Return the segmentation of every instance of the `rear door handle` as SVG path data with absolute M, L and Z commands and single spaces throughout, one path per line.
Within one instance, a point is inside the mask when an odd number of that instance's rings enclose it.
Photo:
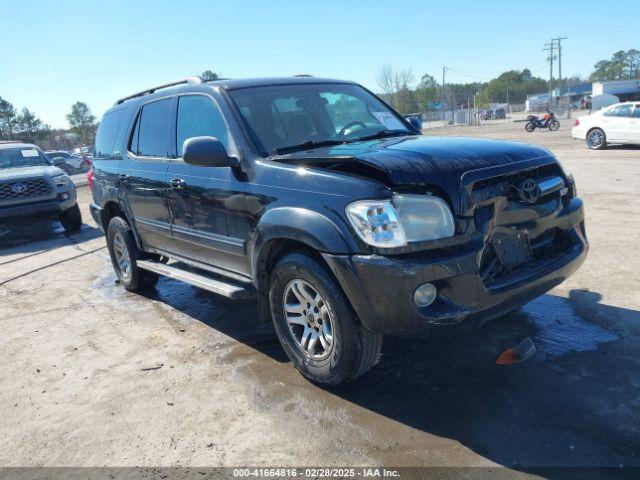
M 170 181 L 170 185 L 172 189 L 177 190 L 181 190 L 185 188 L 186 187 L 186 183 L 183 179 L 175 178 Z
M 125 174 L 119 174 L 119 181 L 122 183 L 128 183 L 130 179 L 130 176 Z

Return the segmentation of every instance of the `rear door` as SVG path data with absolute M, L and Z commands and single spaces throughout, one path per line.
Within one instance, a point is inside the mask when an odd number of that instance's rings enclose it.
M 207 167 L 185 164 L 182 160 L 182 150 L 185 139 L 200 136 L 211 136 L 217 138 L 229 149 L 230 139 L 229 130 L 222 113 L 213 99 L 205 94 L 186 94 L 178 97 L 176 117 L 176 147 L 177 159 L 170 163 L 167 177 L 170 187 L 168 198 L 172 216 L 172 229 L 178 252 L 184 257 L 237 273 L 248 273 L 245 255 L 246 236 L 249 229 L 238 229 L 238 223 L 248 222 L 243 208 L 239 208 L 247 196 L 242 192 L 248 184 L 236 177 L 236 173 L 230 167 Z
M 158 249 L 171 252 L 173 245 L 166 194 L 167 187 L 166 178 L 168 164 L 172 122 L 171 114 L 174 98 L 166 98 L 145 103 L 140 109 L 130 135 L 126 162 L 122 166 L 119 175 L 120 186 L 126 198 L 126 202 L 134 221 L 138 233 L 146 249 Z

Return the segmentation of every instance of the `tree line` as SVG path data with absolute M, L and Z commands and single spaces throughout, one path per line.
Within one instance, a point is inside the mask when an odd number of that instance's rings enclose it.
M 395 108 L 403 114 L 425 112 L 432 110 L 441 110 L 444 102 L 444 108 L 449 109 L 475 103 L 480 108 L 486 107 L 490 103 L 525 103 L 527 94 L 543 92 L 548 89 L 548 81 L 534 76 L 529 69 L 507 71 L 488 82 L 451 83 L 439 84 L 433 76 L 429 74 L 422 75 L 416 85 L 414 75 L 411 70 L 394 71 L 390 66 L 382 66 L 377 77 L 377 84 L 381 91 L 381 96 Z
M 45 123 L 32 111 L 24 106 L 20 111 L 10 102 L 0 96 L 0 140 L 15 140 L 30 143 L 48 143 L 51 148 L 65 143 L 55 140 L 72 131 L 78 136 L 78 141 L 73 143 L 78 143 L 82 145 L 89 145 L 93 143 L 93 139 L 97 125 L 95 117 L 86 103 L 79 101 L 73 104 L 70 111 L 66 116 L 70 128 L 68 130 L 62 129 L 52 129 L 50 125 Z
M 445 109 L 459 108 L 468 104 L 475 105 L 479 108 L 485 108 L 491 103 L 525 103 L 527 94 L 544 93 L 549 91 L 549 80 L 532 75 L 531 69 L 506 71 L 488 82 L 448 83 L 443 86 L 435 77 L 427 73 L 421 76 L 418 80 L 410 69 L 396 70 L 386 64 L 380 68 L 376 79 L 381 95 L 386 101 L 403 114 L 416 113 L 442 109 L 444 104 Z M 609 60 L 601 60 L 594 65 L 589 81 L 602 81 L 636 79 L 640 78 L 640 52 L 636 49 L 615 52 Z M 588 81 L 576 76 L 562 79 L 562 86 L 576 85 Z M 552 88 L 558 88 L 559 82 L 557 78 L 553 81 Z
M 594 70 L 590 77 L 591 81 L 627 80 L 631 80 L 640 78 L 640 51 L 636 49 L 630 49 L 626 51 L 620 50 L 614 53 L 609 60 L 599 60 L 594 66 Z

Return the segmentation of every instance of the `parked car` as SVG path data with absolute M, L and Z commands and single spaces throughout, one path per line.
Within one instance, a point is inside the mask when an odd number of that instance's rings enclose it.
M 572 138 L 584 140 L 588 148 L 597 150 L 606 148 L 610 144 L 640 144 L 640 102 L 616 103 L 615 104 L 586 116 L 578 117 L 572 130 Z
M 482 120 L 489 120 L 506 119 L 506 110 L 500 106 L 499 108 L 483 110 L 481 113 Z
M 0 221 L 21 221 L 24 217 L 31 216 L 50 218 L 55 218 L 61 222 L 66 231 L 71 232 L 79 230 L 82 224 L 81 213 L 76 201 L 75 187 L 69 176 L 59 168 L 35 145 L 23 143 L 2 143 L 0 147 Z
M 124 288 L 134 291 L 152 287 L 162 274 L 232 298 L 257 298 L 258 318 L 272 321 L 285 352 L 302 374 L 316 382 L 335 385 L 358 377 L 379 361 L 383 335 L 414 337 L 429 335 L 448 326 L 473 325 L 508 313 L 561 283 L 581 265 L 587 252 L 582 201 L 576 197 L 574 183 L 548 149 L 524 144 L 482 139 L 424 137 L 416 120 L 407 120 L 364 87 L 350 82 L 313 78 L 282 78 L 206 81 L 190 79 L 146 90 L 117 101 L 102 119 L 96 136 L 91 211 L 97 223 L 103 227 L 114 270 Z
M 90 166 L 85 158 L 81 155 L 73 154 L 66 151 L 54 150 L 45 151 L 46 156 L 52 161 L 55 159 L 62 159 L 63 161 L 58 161 L 58 166 L 66 172 L 72 174 L 82 172 L 86 172 L 89 166 Z

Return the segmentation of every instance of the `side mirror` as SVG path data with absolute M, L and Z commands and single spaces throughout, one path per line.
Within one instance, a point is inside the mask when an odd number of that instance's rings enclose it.
M 422 121 L 420 117 L 415 115 L 411 115 L 406 117 L 405 117 L 412 126 L 416 131 L 421 132 L 422 130 Z
M 239 166 L 239 159 L 235 157 L 229 156 L 223 143 L 215 137 L 207 136 L 202 136 L 198 137 L 193 137 L 186 140 L 183 145 L 183 159 L 185 163 L 198 166 L 221 167 L 235 167 Z
M 55 166 L 61 165 L 65 163 L 66 163 L 66 161 L 64 157 L 55 157 L 53 158 L 52 159 L 52 164 Z

